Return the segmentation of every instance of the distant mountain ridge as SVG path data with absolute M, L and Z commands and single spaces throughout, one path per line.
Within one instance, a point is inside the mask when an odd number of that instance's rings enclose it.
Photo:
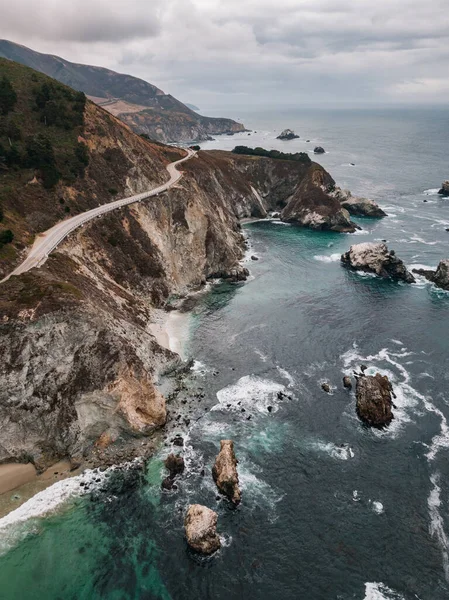
M 41 53 L 7 40 L 0 40 L 0 56 L 30 67 L 47 75 L 77 90 L 82 91 L 97 103 L 129 125 L 135 132 L 147 134 L 150 138 L 164 142 L 183 142 L 207 140 L 213 134 L 232 133 L 244 130 L 244 126 L 230 119 L 203 117 L 171 95 L 165 93 L 156 86 L 138 78 L 101 67 L 73 63 L 57 56 Z

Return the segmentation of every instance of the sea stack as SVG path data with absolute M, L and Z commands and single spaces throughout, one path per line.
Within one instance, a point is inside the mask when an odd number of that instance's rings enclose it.
M 447 180 L 442 183 L 442 186 L 438 193 L 439 194 L 445 197 L 449 197 L 449 180 Z
M 441 260 L 436 270 L 418 269 L 414 269 L 413 272 L 417 274 L 425 276 L 428 280 L 432 282 L 438 287 L 445 290 L 449 290 L 449 259 Z
M 325 151 L 323 147 L 319 146 L 318 146 L 314 148 L 314 153 L 316 154 L 320 154 L 325 153 Z
M 299 138 L 300 136 L 296 134 L 293 130 L 289 129 L 284 129 L 281 133 L 276 139 L 283 140 L 290 140 Z
M 163 489 L 170 490 L 174 488 L 174 481 L 177 476 L 183 473 L 185 467 L 184 460 L 179 454 L 177 455 L 171 454 L 165 459 L 164 464 L 170 474 L 163 480 L 162 485 L 161 485 Z
M 238 462 L 234 452 L 234 444 L 232 440 L 221 440 L 220 445 L 220 451 L 216 459 L 215 464 L 212 470 L 212 474 L 215 482 L 219 490 L 232 502 L 236 505 L 240 503 L 241 497 L 241 493 L 239 487 L 239 480 L 237 470 L 237 466 Z
M 406 268 L 402 260 L 396 257 L 394 250 L 390 251 L 385 243 L 380 243 L 366 242 L 351 246 L 349 251 L 341 256 L 342 263 L 352 269 L 361 271 L 374 273 L 381 277 L 396 280 L 401 280 L 408 283 L 415 283 L 415 278 Z
M 189 545 L 192 549 L 203 554 L 208 555 L 212 554 L 221 547 L 221 542 L 216 530 L 218 514 L 205 506 L 197 504 L 189 506 L 184 522 L 186 538 Z
M 367 424 L 373 427 L 382 428 L 390 424 L 393 418 L 392 409 L 392 386 L 387 376 L 383 376 L 378 373 L 374 376 L 366 376 L 364 375 L 357 377 L 356 392 L 356 408 L 359 418 Z

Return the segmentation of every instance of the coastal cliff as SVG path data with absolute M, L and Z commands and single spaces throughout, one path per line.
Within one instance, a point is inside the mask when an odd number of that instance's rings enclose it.
M 31 461 L 41 470 L 64 456 L 79 462 L 114 444 L 127 444 L 142 453 L 141 440 L 166 422 L 166 404 L 156 385 L 161 373 L 179 364 L 179 357 L 161 345 L 152 333 L 157 310 L 166 306 L 170 299 L 201 288 L 208 278 L 234 272 L 243 256 L 244 244 L 240 223 L 242 217 L 265 217 L 268 211 L 281 209 L 285 220 L 295 213 L 296 222 L 319 228 L 349 227 L 339 203 L 325 191 L 334 181 L 320 165 L 237 155 L 225 152 L 201 152 L 183 165 L 184 176 L 177 184 L 159 196 L 113 211 L 73 232 L 40 268 L 12 278 L 0 285 L 0 418 L 5 426 L 0 429 L 0 461 Z M 13 156 L 7 152 L 1 175 L 2 228 L 13 230 L 14 239 L 2 248 L 2 276 L 22 260 L 35 236 L 63 218 L 121 197 L 149 189 L 167 180 L 166 164 L 183 156 L 182 150 L 148 142 L 130 131 L 123 123 L 94 104 L 72 95 L 73 91 L 24 67 L 0 60 L 4 73 L 9 76 L 18 99 L 5 118 L 10 122 L 20 114 L 23 131 Z M 43 108 L 56 97 L 66 116 L 63 126 L 43 122 L 34 102 L 43 89 L 48 97 Z M 50 175 L 58 174 L 48 181 L 48 164 L 29 164 L 29 145 L 23 138 L 42 142 L 43 136 L 53 150 Z M 82 147 L 83 168 L 69 169 Z M 307 223 L 307 214 L 319 215 L 318 222 Z M 72 124 L 73 106 L 77 117 Z

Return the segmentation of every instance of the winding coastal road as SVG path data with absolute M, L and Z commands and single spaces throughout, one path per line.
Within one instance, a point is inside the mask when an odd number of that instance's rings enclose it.
M 190 149 L 186 149 L 187 155 L 181 159 L 167 165 L 167 170 L 171 178 L 162 185 L 149 191 L 111 202 L 85 212 L 63 221 L 57 224 L 45 232 L 38 235 L 27 257 L 19 266 L 0 282 L 2 283 L 14 275 L 18 275 L 27 271 L 33 268 L 40 267 L 47 259 L 50 254 L 67 236 L 70 233 L 82 225 L 95 218 L 118 208 L 137 202 L 144 200 L 167 190 L 177 183 L 184 174 L 177 170 L 177 166 L 193 157 L 196 153 Z

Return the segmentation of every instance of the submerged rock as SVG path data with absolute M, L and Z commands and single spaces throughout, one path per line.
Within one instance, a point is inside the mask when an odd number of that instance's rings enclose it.
M 342 263 L 355 270 L 359 270 L 374 273 L 379 276 L 385 278 L 390 278 L 394 280 L 401 280 L 410 283 L 415 282 L 415 278 L 406 268 L 402 260 L 397 258 L 394 251 L 389 251 L 387 245 L 383 243 L 367 242 L 351 246 L 350 250 L 341 256 Z
M 209 275 L 208 279 L 224 279 L 228 281 L 236 283 L 238 282 L 245 281 L 249 275 L 249 270 L 241 265 L 237 265 L 239 266 L 234 267 L 228 271 L 220 271 Z
M 445 290 L 449 290 L 449 259 L 443 259 L 439 264 L 436 270 L 417 269 L 413 269 L 413 272 L 417 274 L 422 275 L 432 282 L 437 286 Z
M 237 470 L 237 460 L 234 451 L 234 444 L 232 440 L 221 440 L 220 445 L 220 451 L 216 459 L 212 472 L 213 478 L 219 490 L 231 501 L 235 504 L 239 503 L 241 499 L 241 493 L 239 487 L 239 480 Z
M 325 153 L 325 151 L 323 147 L 319 146 L 318 146 L 314 148 L 314 153 L 316 154 L 320 154 Z
M 169 454 L 167 458 L 165 459 L 164 464 L 167 469 L 172 477 L 183 473 L 185 467 L 184 460 L 180 455 Z
M 344 378 L 343 376 L 343 386 L 348 389 L 352 389 L 352 382 L 350 377 L 349 376 L 345 376 Z
M 161 485 L 162 489 L 169 490 L 176 489 L 175 480 L 177 476 L 183 473 L 185 467 L 184 463 L 184 459 L 179 455 L 170 454 L 165 460 L 164 463 L 165 466 L 169 472 L 169 474 L 163 481 Z
M 300 137 L 294 133 L 296 132 L 290 129 L 286 129 L 281 132 L 281 134 L 275 139 L 286 140 L 290 140 L 295 139 Z
M 217 520 L 218 518 L 217 513 L 202 505 L 195 504 L 189 506 L 184 522 L 186 538 L 189 545 L 192 549 L 203 554 L 209 555 L 218 550 L 221 546 L 221 542 L 216 530 Z
M 387 376 L 383 376 L 378 373 L 374 376 L 365 375 L 357 378 L 356 391 L 356 408 L 359 418 L 370 426 L 381 428 L 389 424 L 393 418 L 392 409 L 392 386 Z
M 445 197 L 449 197 L 449 180 L 445 180 L 447 181 L 444 181 L 441 188 L 438 193 L 439 194 L 444 196 Z

